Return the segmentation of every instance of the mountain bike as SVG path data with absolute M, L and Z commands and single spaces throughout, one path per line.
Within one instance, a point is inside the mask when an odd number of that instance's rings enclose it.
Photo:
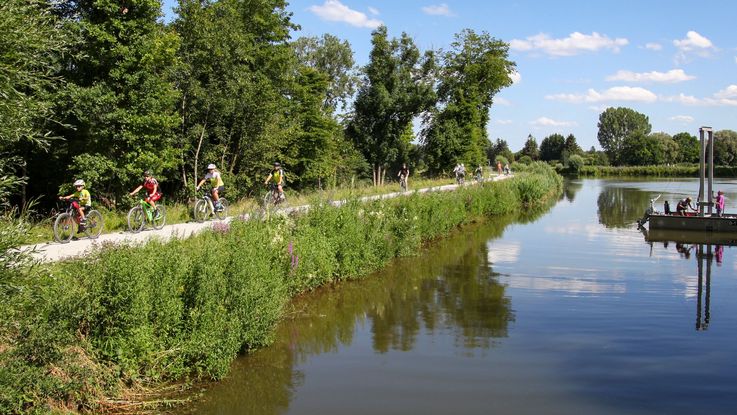
M 201 198 L 197 199 L 194 206 L 194 217 L 197 222 L 203 222 L 213 216 L 220 220 L 226 218 L 229 204 L 227 200 L 223 197 L 219 197 L 220 207 L 216 208 L 214 203 L 208 191 L 203 191 Z
M 282 208 L 287 206 L 287 200 L 284 192 L 279 193 L 278 188 L 276 184 L 270 184 L 268 192 L 264 196 L 262 202 L 262 209 L 263 213 L 276 208 L 280 207 Z
M 135 233 L 141 232 L 144 228 L 146 223 L 150 223 L 153 228 L 157 230 L 162 229 L 166 222 L 166 209 L 163 203 L 157 203 L 154 209 L 151 204 L 145 200 L 141 198 L 139 205 L 131 208 L 127 216 L 128 228 L 130 232 Z
M 406 192 L 407 190 L 407 179 L 405 176 L 401 175 L 400 176 L 400 188 L 402 192 Z
M 88 238 L 93 239 L 98 238 L 102 231 L 104 226 L 104 220 L 102 215 L 98 210 L 91 209 L 85 214 L 86 221 L 84 225 L 80 224 L 80 216 L 76 208 L 74 208 L 72 203 L 69 203 L 65 211 L 59 213 L 55 220 L 53 225 L 54 239 L 60 243 L 67 243 L 74 237 L 75 233 L 84 233 Z
M 483 182 L 483 175 L 481 173 L 477 173 L 475 176 L 476 181 L 479 183 Z

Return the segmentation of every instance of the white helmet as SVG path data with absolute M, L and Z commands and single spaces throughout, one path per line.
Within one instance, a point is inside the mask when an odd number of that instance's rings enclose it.
M 84 180 L 78 179 L 80 180 L 76 180 L 73 185 L 76 187 L 77 186 L 85 186 L 85 184 Z
M 211 163 L 211 165 L 210 163 L 207 167 L 208 170 L 212 169 L 216 169 L 216 165 Z

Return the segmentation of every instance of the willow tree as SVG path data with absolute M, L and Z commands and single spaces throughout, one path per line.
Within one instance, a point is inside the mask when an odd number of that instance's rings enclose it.
M 508 59 L 508 44 L 492 37 L 486 32 L 479 34 L 468 28 L 456 35 L 450 50 L 442 54 L 442 61 L 440 66 L 438 91 L 439 107 L 431 116 L 423 138 L 428 161 L 428 166 L 431 172 L 447 171 L 460 161 L 471 165 L 487 164 L 485 150 L 488 146 L 487 127 L 489 120 L 489 110 L 493 103 L 494 96 L 502 89 L 513 84 L 510 75 L 514 70 L 516 64 Z
M 405 133 L 417 116 L 431 108 L 435 102 L 432 73 L 434 68 L 434 57 L 431 51 L 421 54 L 411 38 L 404 32 L 399 39 L 388 39 L 386 26 L 381 26 L 372 33 L 372 49 L 369 63 L 363 70 L 363 77 L 354 106 L 354 111 L 347 127 L 347 134 L 372 167 L 374 185 L 380 185 L 383 181 L 387 166 L 404 155 L 403 152 L 409 148 Z

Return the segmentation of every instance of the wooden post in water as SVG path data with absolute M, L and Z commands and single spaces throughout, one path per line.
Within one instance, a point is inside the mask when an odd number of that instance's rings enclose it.
M 708 213 L 710 217 L 712 215 L 713 203 L 713 191 L 714 169 L 714 140 L 712 128 L 708 128 L 708 157 L 709 155 L 708 164 L 708 198 L 707 196 L 708 204 Z
M 700 149 L 699 172 L 699 191 L 697 201 L 697 205 L 700 207 L 703 200 L 704 192 L 705 165 L 705 155 L 706 151 L 705 146 L 706 145 L 704 137 L 705 129 L 706 127 L 702 127 L 699 129 L 700 143 Z M 703 211 L 699 208 L 699 216 L 703 216 Z

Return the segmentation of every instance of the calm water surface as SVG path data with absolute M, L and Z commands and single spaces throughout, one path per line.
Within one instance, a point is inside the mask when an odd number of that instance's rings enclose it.
M 189 411 L 195 414 L 667 414 L 722 414 L 737 413 L 737 246 L 698 245 L 687 240 L 650 242 L 635 226 L 651 198 L 660 194 L 674 206 L 677 199 L 696 193 L 697 181 L 687 179 L 666 181 L 620 181 L 590 180 L 570 182 L 562 199 L 549 212 L 521 223 L 501 220 L 469 228 L 427 249 L 421 256 L 399 260 L 383 272 L 362 281 L 342 284 L 294 301 L 291 318 L 280 326 L 274 346 L 238 359 L 227 379 L 212 385 Z M 721 180 L 715 187 L 726 191 L 728 212 L 737 211 L 737 180 Z

